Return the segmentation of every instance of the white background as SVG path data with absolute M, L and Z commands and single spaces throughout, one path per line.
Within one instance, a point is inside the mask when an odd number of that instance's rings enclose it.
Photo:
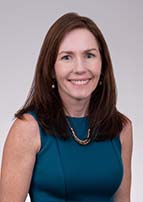
M 12 123 L 13 115 L 23 104 L 25 100 L 31 84 L 39 51 L 46 33 L 50 26 L 57 18 L 67 12 L 78 12 L 79 14 L 87 16 L 93 19 L 101 29 L 109 47 L 113 64 L 117 84 L 118 94 L 118 108 L 132 120 L 134 132 L 134 141 L 132 167 L 132 190 L 131 194 L 132 202 L 141 202 L 143 199 L 142 193 L 143 181 L 143 177 L 142 173 L 143 169 L 143 130 L 142 126 L 143 116 L 143 87 L 142 83 L 143 69 L 143 0 L 90 0 L 86 1 L 80 0 L 73 1 L 61 0 L 51 0 L 35 0 L 24 1 L 18 0 L 0 0 L 0 125 L 0 161 L 1 163 L 2 150 L 7 133 Z

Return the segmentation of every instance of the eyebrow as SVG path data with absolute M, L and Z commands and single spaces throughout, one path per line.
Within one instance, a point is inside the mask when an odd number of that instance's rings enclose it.
M 64 54 L 66 53 L 67 54 L 73 54 L 73 52 L 71 51 L 62 51 L 57 55 Z M 98 50 L 96 48 L 92 48 L 90 49 L 84 50 L 83 52 L 96 51 Z

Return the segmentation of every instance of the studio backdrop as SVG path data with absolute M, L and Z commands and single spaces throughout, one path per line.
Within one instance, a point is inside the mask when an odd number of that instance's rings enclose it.
M 133 148 L 132 169 L 132 190 L 131 194 L 132 202 L 141 202 L 143 199 L 142 191 L 143 183 L 143 177 L 142 173 L 143 169 L 143 129 L 142 125 L 143 119 L 143 84 L 142 80 L 143 74 L 143 25 L 142 21 L 143 17 L 143 0 L 122 0 L 118 1 L 112 0 L 93 0 L 87 1 L 79 0 L 75 1 L 59 0 L 26 1 L 12 0 L 14 1 L 2 0 L 0 2 L 0 125 L 0 162 L 1 162 L 3 146 L 9 129 L 13 121 L 13 115 L 23 104 L 27 96 L 32 80 L 41 45 L 47 31 L 53 22 L 62 15 L 67 12 L 75 12 L 89 17 L 94 20 L 101 29 L 106 40 L 109 48 L 112 60 L 117 84 L 118 98 L 118 109 L 127 115 L 132 120 L 133 128 L 133 138 L 134 144 Z M 28 197 L 27 202 L 31 200 Z

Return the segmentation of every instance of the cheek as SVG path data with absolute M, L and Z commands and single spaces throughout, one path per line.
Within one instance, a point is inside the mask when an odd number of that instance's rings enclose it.
M 95 76 L 95 77 L 100 78 L 101 72 L 101 66 L 96 66 L 96 69 L 95 67 L 93 72 Z
M 55 68 L 55 78 L 57 82 L 57 84 L 62 84 L 64 81 L 66 77 L 66 73 L 65 70 L 64 72 L 62 68 L 58 67 L 59 68 Z
M 102 64 L 101 60 L 99 59 L 101 58 L 96 58 L 98 59 L 93 62 L 95 63 L 92 63 L 92 68 L 96 75 L 97 75 L 101 74 Z
M 55 66 L 54 71 L 55 69 L 55 77 L 58 79 L 62 80 L 66 78 L 67 78 L 71 71 L 69 67 L 69 66 L 66 65 L 61 63 L 57 63 Z
M 55 64 L 54 70 L 55 74 L 55 79 L 57 80 L 61 79 L 62 73 L 61 69 L 62 71 L 62 67 L 58 64 Z

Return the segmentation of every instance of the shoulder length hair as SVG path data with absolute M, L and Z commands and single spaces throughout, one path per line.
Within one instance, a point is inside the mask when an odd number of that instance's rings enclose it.
M 100 30 L 97 26 L 92 20 L 87 17 L 78 15 L 77 13 L 67 13 L 62 16 L 52 25 L 47 34 L 44 40 L 37 63 L 36 68 L 35 74 L 31 88 L 28 96 L 26 101 L 24 105 L 14 116 L 18 118 L 23 118 L 23 114 L 31 111 L 35 111 L 39 123 L 44 130 L 50 134 L 66 139 L 69 137 L 68 132 L 68 126 L 65 115 L 64 111 L 64 107 L 58 91 L 57 84 L 53 90 L 52 85 L 54 81 L 53 77 L 54 73 L 54 66 L 57 56 L 60 44 L 66 34 L 75 29 L 80 28 L 88 29 L 94 36 L 97 41 L 102 61 L 102 70 L 99 82 L 96 88 L 93 93 L 92 93 L 88 110 L 89 124 L 91 131 L 91 140 L 102 140 L 111 139 L 120 133 L 123 127 L 126 122 L 127 118 L 116 109 L 116 88 L 111 59 L 107 45 L 103 36 Z

